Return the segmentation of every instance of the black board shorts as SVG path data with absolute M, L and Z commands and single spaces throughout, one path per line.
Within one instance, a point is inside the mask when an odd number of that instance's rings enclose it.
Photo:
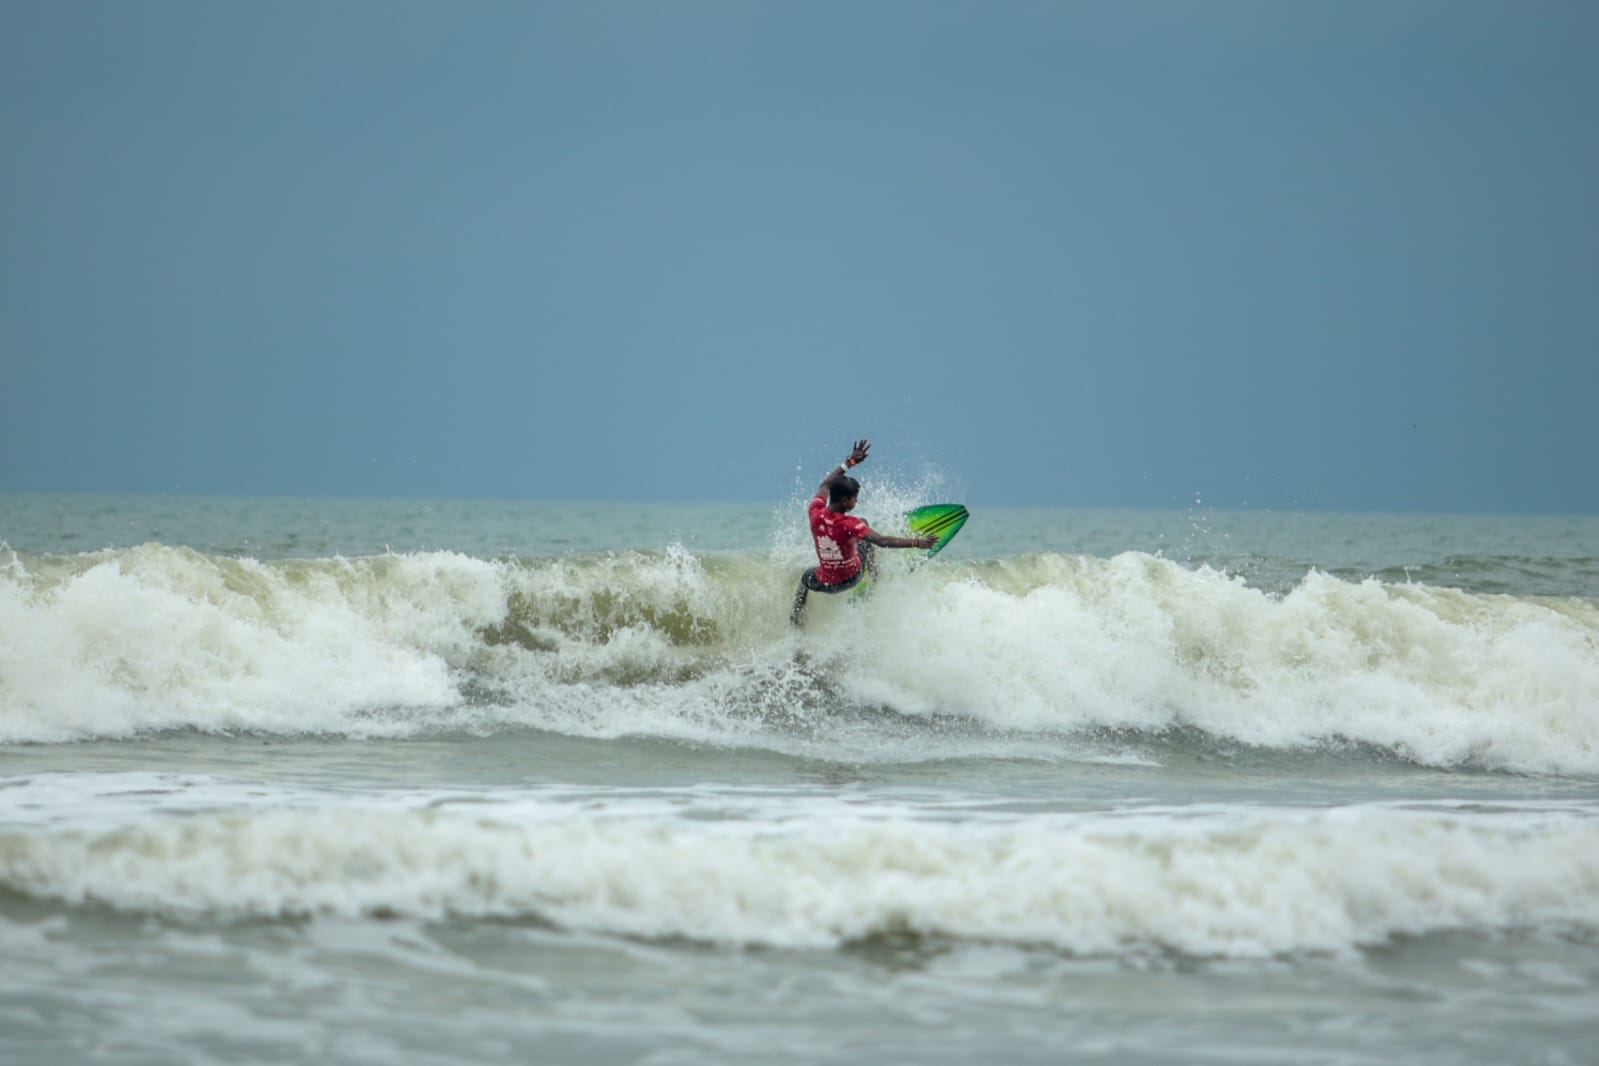
M 855 587 L 868 575 L 876 573 L 876 547 L 869 542 L 864 542 L 859 545 L 862 567 L 856 574 L 842 582 L 835 584 L 824 584 L 817 579 L 818 568 L 814 567 L 807 570 L 802 574 L 801 583 L 807 590 L 825 593 L 834 593 L 847 591 Z
M 849 590 L 859 584 L 868 571 L 864 565 L 856 574 L 843 582 L 835 584 L 825 584 L 819 581 L 816 576 L 819 568 L 814 567 L 806 570 L 802 575 L 801 581 L 804 586 L 811 591 L 826 593 L 835 593 Z

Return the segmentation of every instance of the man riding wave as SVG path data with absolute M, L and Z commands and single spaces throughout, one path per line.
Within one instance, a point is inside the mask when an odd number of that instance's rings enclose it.
M 870 442 L 863 438 L 855 442 L 850 456 L 827 474 L 810 501 L 808 509 L 810 526 L 819 562 L 818 566 L 806 570 L 801 577 L 791 614 L 794 626 L 803 626 L 805 607 L 809 591 L 835 593 L 849 590 L 859 584 L 865 574 L 876 572 L 874 547 L 897 548 L 933 548 L 938 542 L 936 537 L 907 538 L 886 536 L 874 530 L 863 520 L 850 514 L 858 504 L 860 483 L 846 472 L 868 459 Z

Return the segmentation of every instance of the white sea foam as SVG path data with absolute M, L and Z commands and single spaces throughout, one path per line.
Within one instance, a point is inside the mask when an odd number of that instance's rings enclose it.
M 504 592 L 493 564 L 447 553 L 275 565 L 208 557 L 185 549 L 152 546 L 55 562 L 36 576 L 9 575 L 0 585 L 0 735 L 9 740 L 49 741 L 181 727 L 278 731 L 380 731 L 382 724 L 361 719 L 361 712 L 400 706 L 450 706 L 459 700 L 450 666 L 467 656 L 477 627 L 504 615 Z
M 694 555 L 681 550 L 495 562 L 448 553 L 261 564 L 154 545 L 81 557 L 20 557 L 0 577 L 0 741 L 53 741 L 172 728 L 373 735 L 496 721 L 609 735 L 627 732 L 747 739 L 755 717 L 798 707 L 890 707 L 904 716 L 959 715 L 990 731 L 1185 730 L 1267 748 L 1358 741 L 1428 765 L 1599 775 L 1599 606 L 1590 601 L 1486 596 L 1413 584 L 1347 581 L 1313 572 L 1287 594 L 1274 596 L 1225 575 L 1134 552 L 1107 559 L 1049 554 L 895 571 L 864 601 L 814 595 L 810 628 L 798 635 L 786 623 L 794 569 L 766 558 Z M 808 673 L 791 669 L 797 652 L 813 664 Z
M 1159 730 L 1178 725 L 1263 747 L 1298 746 L 1340 737 L 1379 746 L 1431 765 L 1469 764 L 1545 772 L 1599 773 L 1599 610 L 1587 602 L 1523 600 L 1369 581 L 1353 584 L 1313 572 L 1286 597 L 1273 597 L 1212 571 L 1190 571 L 1151 556 L 1129 554 L 1102 561 L 1053 556 L 1031 561 L 1024 581 L 1006 589 L 1007 573 L 946 584 L 928 597 L 908 583 L 871 604 L 871 652 L 846 661 L 852 688 L 863 697 L 910 709 L 956 708 L 1003 727 L 1053 730 L 1104 727 Z
M 1248 958 L 1299 952 L 1346 952 L 1401 936 L 1448 930 L 1491 932 L 1518 929 L 1590 935 L 1599 930 L 1599 821 L 1577 809 L 1473 811 L 1362 806 L 1320 811 L 1225 809 L 950 819 L 889 807 L 866 811 L 807 801 L 802 816 L 704 820 L 638 801 L 574 804 L 526 797 L 497 803 L 306 802 L 139 816 L 120 825 L 63 827 L 42 816 L 0 826 L 0 887 L 12 892 L 140 912 L 233 916 L 366 915 L 499 917 L 615 934 L 824 949 L 875 935 L 904 933 L 1016 944 L 1042 944 L 1085 955 L 1169 950 L 1199 956 Z

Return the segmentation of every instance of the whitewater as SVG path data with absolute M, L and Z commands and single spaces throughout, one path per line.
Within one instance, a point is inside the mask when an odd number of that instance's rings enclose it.
M 806 555 L 802 500 L 758 507 L 0 496 L 0 952 L 0 1050 L 8 1061 L 351 1061 L 842 1062 L 1103 1061 L 1582 1062 L 1599 1034 L 1599 520 L 1559 517 L 1072 512 L 978 507 L 955 545 L 925 566 L 893 553 L 870 596 L 813 598 L 811 625 L 794 631 L 786 610 Z M 881 489 L 862 509 L 882 529 L 930 488 Z

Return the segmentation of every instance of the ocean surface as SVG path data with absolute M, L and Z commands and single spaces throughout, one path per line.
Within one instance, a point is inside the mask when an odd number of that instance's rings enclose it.
M 1341 1063 L 1595 1063 L 1599 1054 L 1599 518 L 1087 511 L 982 508 L 937 559 L 890 552 L 870 596 L 813 597 L 803 633 L 786 620 L 796 578 L 809 559 L 802 499 L 751 507 L 495 502 L 0 496 L 0 1062 L 427 1064 Z M 887 532 L 924 491 L 870 488 L 859 512 Z

